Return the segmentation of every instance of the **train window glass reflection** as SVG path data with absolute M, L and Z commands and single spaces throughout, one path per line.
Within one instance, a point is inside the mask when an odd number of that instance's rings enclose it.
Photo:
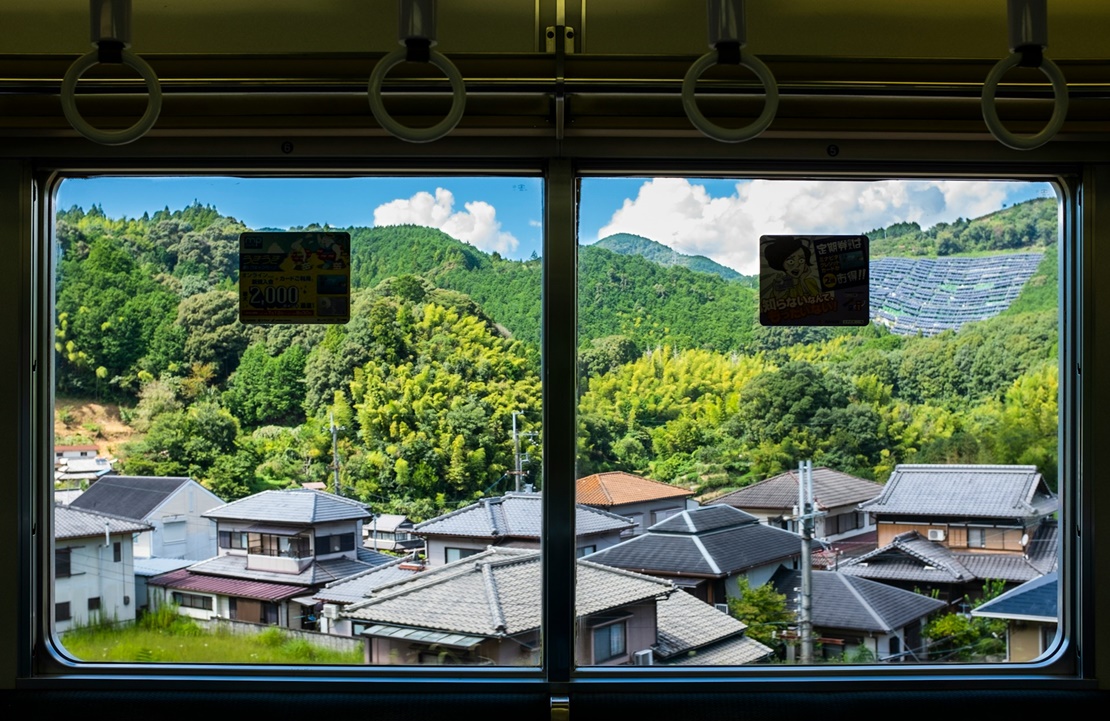
M 539 658 L 541 473 L 540 297 L 543 182 L 534 177 L 261 178 L 235 177 L 98 177 L 62 180 L 55 199 L 55 494 L 54 630 L 67 654 L 80 661 L 123 662 L 535 666 Z M 239 234 L 247 231 L 347 231 L 351 237 L 351 322 L 339 325 L 241 324 L 238 315 Z M 305 243 L 298 265 L 337 261 Z M 494 547 L 509 529 L 514 548 Z
M 628 596 L 627 655 L 602 661 L 579 650 L 578 664 L 693 665 L 986 662 L 1027 661 L 1020 597 L 1055 578 L 1058 557 L 1059 201 L 1050 183 L 978 180 L 835 181 L 664 177 L 660 178 L 583 178 L 579 214 L 579 502 L 598 511 L 643 519 L 598 546 L 579 563 L 638 574 L 640 597 Z M 870 322 L 865 328 L 760 326 L 759 237 L 776 234 L 869 236 Z M 799 505 L 799 478 L 812 478 L 810 562 L 803 555 L 806 498 Z M 1033 634 L 1055 635 L 1057 617 L 1042 618 Z M 589 604 L 579 569 L 578 604 Z

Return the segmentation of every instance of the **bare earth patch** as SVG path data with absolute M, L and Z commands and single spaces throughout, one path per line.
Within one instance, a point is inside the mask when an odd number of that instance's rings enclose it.
M 99 402 L 87 399 L 57 398 L 55 403 L 54 424 L 55 443 L 61 445 L 94 444 L 98 447 L 100 455 L 109 457 L 117 453 L 120 447 L 131 439 L 136 432 L 122 420 L 117 404 Z

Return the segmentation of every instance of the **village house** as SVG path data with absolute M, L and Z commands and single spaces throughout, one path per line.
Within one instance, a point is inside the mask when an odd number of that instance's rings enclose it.
M 577 503 L 620 515 L 633 521 L 635 526 L 624 535 L 635 535 L 641 533 L 648 527 L 698 504 L 692 500 L 693 491 L 681 488 L 621 471 L 595 473 L 578 479 L 576 485 L 576 499 Z
M 308 489 L 268 490 L 207 511 L 204 516 L 217 522 L 219 555 L 147 581 L 153 606 L 158 602 L 175 602 L 183 614 L 203 619 L 218 617 L 241 621 L 315 630 L 319 603 L 312 596 L 326 584 L 389 562 L 391 558 L 361 547 L 362 524 L 371 517 L 364 504 L 332 494 Z
M 986 552 L 952 548 L 926 538 L 916 531 L 901 533 L 884 546 L 859 557 L 845 560 L 835 568 L 841 573 L 935 596 L 952 604 L 958 604 L 966 597 L 974 599 L 982 594 L 983 587 L 988 580 L 1001 580 L 1011 587 L 1040 577 L 1056 568 L 1058 552 L 1058 527 L 1054 521 L 1044 519 L 1026 544 L 1024 553 Z
M 930 465 L 897 465 L 879 496 L 858 505 L 858 509 L 873 516 L 878 528 L 878 547 L 886 546 L 897 536 L 912 531 L 950 548 L 981 552 L 1022 554 L 1043 520 L 1052 516 L 1058 508 L 1058 499 L 1035 466 L 971 465 Z
M 54 628 L 60 632 L 101 620 L 122 622 L 135 620 L 136 615 L 136 597 L 132 535 L 151 530 L 148 525 L 128 519 L 56 505 L 54 509 Z
M 537 493 L 508 493 L 500 497 L 484 498 L 475 503 L 416 525 L 412 532 L 426 540 L 426 562 L 431 566 L 442 565 L 480 552 L 490 546 L 539 549 L 542 524 L 542 495 Z M 630 532 L 634 524 L 628 518 L 579 504 L 576 508 L 577 553 L 580 557 L 620 543 L 622 533 Z
M 875 528 L 868 514 L 858 508 L 859 504 L 879 496 L 883 490 L 883 485 L 825 467 L 817 467 L 812 470 L 814 505 L 822 514 L 815 519 L 813 536 L 827 543 L 843 541 L 874 532 Z M 717 498 L 714 503 L 732 506 L 759 518 L 763 523 L 793 531 L 799 531 L 795 519 L 798 502 L 798 471 L 790 470 Z
M 423 540 L 413 534 L 414 523 L 405 516 L 396 514 L 376 514 L 372 520 L 363 526 L 363 545 L 368 548 L 377 551 L 405 553 L 414 550 L 422 548 L 424 544 Z
M 1053 572 L 1014 588 L 970 611 L 973 617 L 997 618 L 1007 620 L 1007 644 L 1006 661 L 1013 662 L 1033 661 L 1046 653 L 1052 646 L 1058 631 L 1058 601 L 1059 597 L 1058 574 Z
M 341 612 L 368 641 L 367 659 L 370 664 L 434 664 L 536 666 L 540 659 L 541 577 L 540 553 L 534 550 L 493 547 L 466 559 L 432 568 L 387 586 L 377 587 L 366 601 L 348 606 Z M 651 665 L 658 662 L 687 663 L 695 659 L 727 659 L 727 663 L 749 663 L 766 658 L 772 650 L 745 636 L 742 623 L 684 594 L 666 581 L 578 559 L 576 588 L 577 634 L 576 657 L 581 665 Z M 673 600 L 661 613 L 659 606 Z
M 813 571 L 811 579 L 811 615 L 815 642 L 820 645 L 821 658 L 831 659 L 854 655 L 868 655 L 875 661 L 925 660 L 922 631 L 928 619 L 946 606 L 943 601 L 883 584 L 830 571 Z M 786 596 L 788 609 L 797 616 L 800 607 L 801 571 L 782 569 L 771 581 L 776 591 Z M 796 644 L 787 644 L 787 662 L 795 661 Z M 797 631 L 786 631 L 788 637 L 797 638 Z
M 135 539 L 135 553 L 136 557 L 201 560 L 216 555 L 216 524 L 203 515 L 225 502 L 193 479 L 184 477 L 132 476 L 113 475 L 104 476 L 71 502 L 73 508 L 104 513 L 148 524 L 151 529 Z
M 726 603 L 728 598 L 739 595 L 739 578 L 747 578 L 752 587 L 763 586 L 780 567 L 795 568 L 802 553 L 802 540 L 799 535 L 763 524 L 754 516 L 727 505 L 712 505 L 684 511 L 652 526 L 644 533 L 588 556 L 590 561 L 666 579 L 706 603 Z

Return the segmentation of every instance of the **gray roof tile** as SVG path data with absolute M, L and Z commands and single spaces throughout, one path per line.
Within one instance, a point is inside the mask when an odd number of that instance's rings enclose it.
M 729 506 L 707 506 L 678 514 L 653 526 L 645 533 L 590 555 L 589 560 L 611 566 L 651 574 L 725 577 L 772 563 L 784 561 L 801 555 L 801 537 L 794 533 L 760 524 L 756 518 Z
M 677 591 L 656 604 L 657 640 L 656 651 L 659 656 L 667 658 L 697 649 L 736 635 L 742 635 L 747 627 L 744 623 L 683 591 Z
M 929 541 L 916 532 L 908 532 L 899 535 L 888 545 L 842 563 L 837 570 L 847 575 L 875 580 L 932 583 L 970 583 L 977 580 L 998 579 L 1014 582 L 1022 582 L 1042 575 L 1043 571 L 1030 559 L 1020 555 L 984 552 L 958 552 L 940 544 Z
M 413 556 L 409 555 L 369 569 L 328 584 L 316 593 L 315 598 L 321 601 L 344 604 L 361 602 L 370 596 L 374 590 L 409 578 L 419 572 L 412 566 Z
M 880 496 L 859 506 L 863 510 L 879 515 L 928 516 L 1023 519 L 1051 514 L 1058 507 L 1058 500 L 1034 466 L 962 465 L 897 465 Z
M 360 573 L 374 567 L 369 564 L 345 558 L 333 559 L 312 562 L 300 574 L 294 574 L 252 569 L 247 569 L 247 557 L 238 555 L 222 555 L 191 565 L 188 570 L 193 573 L 304 586 L 309 587 L 322 585 Z
M 63 506 L 54 506 L 54 537 L 59 540 L 63 539 L 93 537 L 103 537 L 106 529 L 109 534 L 132 533 L 151 530 L 151 526 L 128 518 L 120 518 L 102 513 L 94 512 Z
M 826 509 L 847 505 L 855 505 L 875 498 L 881 494 L 883 485 L 824 467 L 813 468 L 814 499 L 819 508 Z M 797 471 L 788 471 L 717 498 L 714 502 L 740 508 L 779 509 L 788 510 L 797 505 L 798 495 Z
M 541 624 L 540 555 L 537 551 L 493 547 L 479 554 L 442 566 L 431 568 L 405 580 L 376 589 L 370 599 L 348 606 L 343 613 L 348 617 L 382 623 L 493 637 L 512 635 L 536 629 Z M 668 582 L 579 560 L 577 566 L 577 614 L 586 615 L 662 596 L 674 590 Z
M 829 571 L 812 571 L 812 619 L 816 628 L 851 630 L 880 633 L 888 633 L 939 610 L 946 605 L 943 601 L 866 579 Z M 801 571 L 782 569 L 771 580 L 778 592 L 786 595 L 788 607 L 797 613 L 798 594 L 794 589 L 801 586 Z
M 661 661 L 661 665 L 674 666 L 735 666 L 760 662 L 767 659 L 773 653 L 772 649 L 753 639 L 746 636 L 734 636 L 708 646 L 671 657 Z
M 517 494 L 511 493 L 500 497 L 487 498 L 465 507 L 418 524 L 413 528 L 413 533 L 420 536 L 466 536 L 480 538 L 515 537 L 520 538 L 539 538 L 541 534 L 542 518 L 542 496 L 538 494 Z M 621 516 L 579 504 L 576 508 L 576 533 L 581 536 L 625 530 L 634 527 L 634 522 Z
M 326 492 L 303 488 L 264 491 L 210 510 L 202 515 L 219 520 L 237 520 L 300 524 L 308 525 L 327 521 L 370 519 L 371 515 L 364 504 Z

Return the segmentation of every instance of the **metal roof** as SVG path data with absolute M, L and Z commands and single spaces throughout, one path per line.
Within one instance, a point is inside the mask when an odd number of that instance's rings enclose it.
M 972 616 L 978 616 L 1018 620 L 1046 622 L 1056 622 L 1058 618 L 1058 603 L 1059 599 L 1058 576 L 1056 571 L 1041 577 L 1027 582 L 1002 594 L 972 610 Z
M 209 576 L 192 572 L 188 569 L 182 569 L 157 576 L 148 580 L 148 585 L 164 587 L 189 592 L 208 593 L 227 596 L 240 597 L 273 602 L 289 599 L 304 593 L 305 588 L 301 586 L 232 578 Z
M 180 488 L 191 482 L 217 502 L 223 502 L 189 477 L 134 476 L 106 475 L 90 485 L 84 493 L 72 501 L 71 506 L 84 510 L 96 511 L 126 518 L 145 520 L 147 516 Z

